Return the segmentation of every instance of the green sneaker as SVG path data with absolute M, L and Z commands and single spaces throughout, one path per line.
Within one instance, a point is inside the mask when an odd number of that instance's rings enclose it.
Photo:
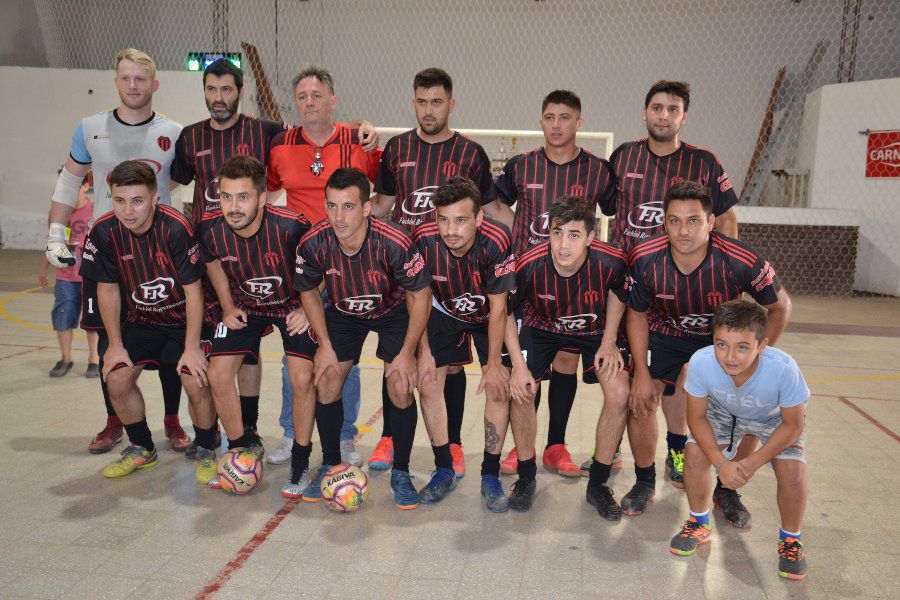
M 111 478 L 118 478 L 128 475 L 137 470 L 153 468 L 158 465 L 158 459 L 156 449 L 149 451 L 142 447 L 135 445 L 130 445 L 121 452 L 121 457 L 104 468 L 102 473 L 104 477 Z
M 684 467 L 684 450 L 676 451 L 670 449 L 665 465 L 665 476 L 671 485 L 679 489 L 684 489 L 683 473 Z

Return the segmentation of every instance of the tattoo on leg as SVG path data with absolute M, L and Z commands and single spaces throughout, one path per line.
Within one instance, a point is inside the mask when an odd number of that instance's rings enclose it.
M 485 436 L 485 450 L 491 454 L 498 454 L 501 450 L 499 447 L 500 437 L 494 424 L 485 418 L 484 420 Z

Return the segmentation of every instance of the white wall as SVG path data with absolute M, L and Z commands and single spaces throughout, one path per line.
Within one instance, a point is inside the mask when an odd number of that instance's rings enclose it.
M 0 67 L 0 132 L 4 141 L 0 146 L 0 243 L 9 248 L 41 248 L 46 240 L 46 221 L 57 172 L 67 158 L 72 134 L 79 118 L 117 107 L 119 100 L 113 83 L 114 71 L 105 71 Z M 155 98 L 154 109 L 183 124 L 190 124 L 209 116 L 203 100 L 201 73 L 163 72 L 159 74 L 160 89 Z
M 855 209 L 859 211 L 860 232 L 854 289 L 900 296 L 900 179 L 878 179 L 865 177 L 867 137 L 858 132 L 865 130 L 900 129 L 900 78 L 824 86 L 807 96 L 801 142 L 800 167 L 810 170 L 809 207 L 813 209 Z

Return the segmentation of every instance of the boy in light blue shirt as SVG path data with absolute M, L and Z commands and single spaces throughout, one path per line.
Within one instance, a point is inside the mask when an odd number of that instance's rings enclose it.
M 692 555 L 698 545 L 709 541 L 711 530 L 708 505 L 712 480 L 708 469 L 713 466 L 724 487 L 736 490 L 746 485 L 760 467 L 771 461 L 777 480 L 777 497 L 782 523 L 779 542 L 779 576 L 791 579 L 805 579 L 807 569 L 802 543 L 801 525 L 807 502 L 807 488 L 805 464 L 805 409 L 810 393 L 796 362 L 783 351 L 766 346 L 766 310 L 755 302 L 740 299 L 724 303 L 716 309 L 713 319 L 713 345 L 697 351 L 690 360 L 684 388 L 687 394 L 687 414 L 690 434 L 685 452 L 684 481 L 691 515 L 670 543 L 670 551 L 679 555 Z M 743 460 L 732 460 L 738 443 L 744 435 L 756 436 L 763 445 Z

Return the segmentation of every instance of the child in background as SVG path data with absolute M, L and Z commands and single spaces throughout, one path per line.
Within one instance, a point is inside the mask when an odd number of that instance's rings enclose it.
M 56 268 L 54 294 L 54 304 L 51 314 L 52 327 L 56 331 L 61 354 L 61 358 L 49 373 L 49 377 L 63 377 L 73 368 L 71 352 L 74 329 L 79 326 L 81 311 L 81 291 L 82 282 L 79 271 L 84 240 L 90 229 L 90 223 L 93 217 L 92 184 L 92 174 L 88 173 L 81 187 L 77 200 L 75 209 L 70 218 L 68 226 L 70 231 L 67 242 L 70 252 L 76 257 L 76 265 L 64 268 Z M 85 378 L 99 378 L 98 336 L 96 332 L 88 332 L 89 360 Z M 45 257 L 40 268 L 39 280 L 42 287 L 49 286 L 48 273 L 49 264 Z

